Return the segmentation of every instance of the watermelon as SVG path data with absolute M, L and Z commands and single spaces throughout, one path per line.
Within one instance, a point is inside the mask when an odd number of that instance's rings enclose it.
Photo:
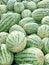
M 23 11 L 25 7 L 24 7 L 23 3 L 19 2 L 16 2 L 14 5 L 14 11 L 18 13 L 21 13 Z
M 27 3 L 27 8 L 32 11 L 36 9 L 37 7 L 36 3 L 32 1 L 31 1 Z
M 12 32 L 8 35 L 8 36 L 6 40 L 6 45 L 8 50 L 9 49 L 11 52 L 16 53 L 21 51 L 25 48 L 26 44 L 26 37 L 24 33 L 19 31 L 14 31 Z
M 49 0 L 45 0 L 38 2 L 38 6 L 37 4 L 38 8 L 49 8 Z
M 49 53 L 49 38 L 48 37 L 44 37 L 46 38 L 43 38 L 42 43 L 43 41 L 43 52 L 46 53 L 44 54 Z
M 24 6 L 26 10 L 28 1 L 25 0 L 21 2 L 25 5 Z
M 49 16 L 49 8 L 37 8 L 39 9 L 35 9 L 32 13 L 32 17 L 38 22 L 36 23 L 40 22 L 43 17 L 48 16 Z
M 15 54 L 15 62 L 18 64 L 22 64 L 23 65 L 23 64 L 36 65 L 43 65 L 44 61 L 44 54 L 43 53 L 40 49 L 36 48 L 31 48 L 33 47 L 26 49 L 23 51 L 19 53 Z
M 7 11 L 7 6 L 5 5 L 0 5 L 0 14 L 6 13 Z
M 14 57 L 13 53 L 8 50 L 7 51 L 6 44 L 1 44 L 0 51 L 0 65 L 11 65 L 13 63 Z
M 8 10 L 11 10 L 9 11 L 14 10 L 14 5 L 16 1 L 17 0 L 8 0 L 7 5 Z
M 27 34 L 30 34 L 37 33 L 37 32 L 39 25 L 36 23 L 28 23 L 23 26 L 25 27 L 23 27 Z
M 24 9 L 26 10 L 23 10 L 21 14 L 22 18 L 30 17 L 31 15 L 31 11 L 28 9 Z
M 3 16 L 0 22 L 0 32 L 4 32 L 2 31 L 6 32 L 10 30 L 8 29 L 13 25 L 17 23 L 18 24 L 21 18 L 20 19 L 20 14 L 16 13 L 7 13 L 4 15 Z
M 45 16 L 41 21 L 41 24 L 45 24 L 49 25 L 49 16 Z
M 35 47 L 41 49 L 43 48 L 43 44 L 41 38 L 35 34 L 34 34 L 27 36 L 27 43 L 26 47 Z
M 49 25 L 44 24 L 42 25 L 38 28 L 37 33 L 41 38 L 48 37 L 49 37 Z
M 45 60 L 44 65 L 49 65 L 49 53 L 45 55 Z

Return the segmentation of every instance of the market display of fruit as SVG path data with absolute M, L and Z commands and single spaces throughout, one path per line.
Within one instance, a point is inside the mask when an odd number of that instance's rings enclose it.
M 49 65 L 49 0 L 0 0 L 0 65 Z

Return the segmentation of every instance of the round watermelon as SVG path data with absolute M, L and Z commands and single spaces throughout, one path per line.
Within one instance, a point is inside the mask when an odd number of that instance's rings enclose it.
M 49 16 L 46 16 L 42 19 L 41 24 L 45 24 L 49 25 Z
M 41 38 L 35 34 L 34 34 L 27 36 L 27 46 L 25 47 L 35 47 L 41 49 L 43 48 L 43 44 Z
M 17 0 L 8 0 L 7 5 L 8 10 L 10 10 L 10 11 L 14 9 L 14 5 L 16 1 Z
M 6 13 L 7 11 L 7 6 L 5 5 L 0 5 L 0 14 Z
M 31 1 L 27 3 L 27 8 L 32 11 L 36 9 L 37 7 L 35 2 Z
M 23 26 L 25 27 L 23 27 L 27 34 L 30 34 L 37 33 L 37 32 L 39 25 L 36 23 L 28 23 Z
M 48 37 L 49 37 L 49 25 L 43 24 L 45 25 L 42 25 L 38 28 L 37 33 L 41 38 Z
M 15 62 L 18 64 L 23 64 L 21 65 L 25 64 L 36 65 L 43 65 L 44 61 L 44 54 L 43 53 L 40 49 L 36 48 L 31 48 L 33 47 L 26 49 L 23 51 L 19 53 L 15 54 Z
M 7 48 L 8 49 L 13 52 L 16 53 L 21 51 L 25 48 L 26 44 L 26 37 L 24 33 L 19 31 L 14 31 L 12 32 L 11 32 L 8 36 L 6 40 L 6 44 Z
M 31 15 L 31 11 L 29 9 L 25 9 L 24 12 L 23 10 L 21 14 L 22 18 L 30 17 Z
M 29 2 L 25 0 L 21 2 L 23 3 L 25 8 L 27 8 L 27 3 Z
M 15 12 L 20 13 L 24 10 L 25 7 L 24 7 L 23 3 L 19 2 L 17 2 L 14 4 L 14 8 Z

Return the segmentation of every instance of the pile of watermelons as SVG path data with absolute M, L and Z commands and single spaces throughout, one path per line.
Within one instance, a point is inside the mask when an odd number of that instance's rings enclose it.
M 49 0 L 0 0 L 0 65 L 49 65 Z

